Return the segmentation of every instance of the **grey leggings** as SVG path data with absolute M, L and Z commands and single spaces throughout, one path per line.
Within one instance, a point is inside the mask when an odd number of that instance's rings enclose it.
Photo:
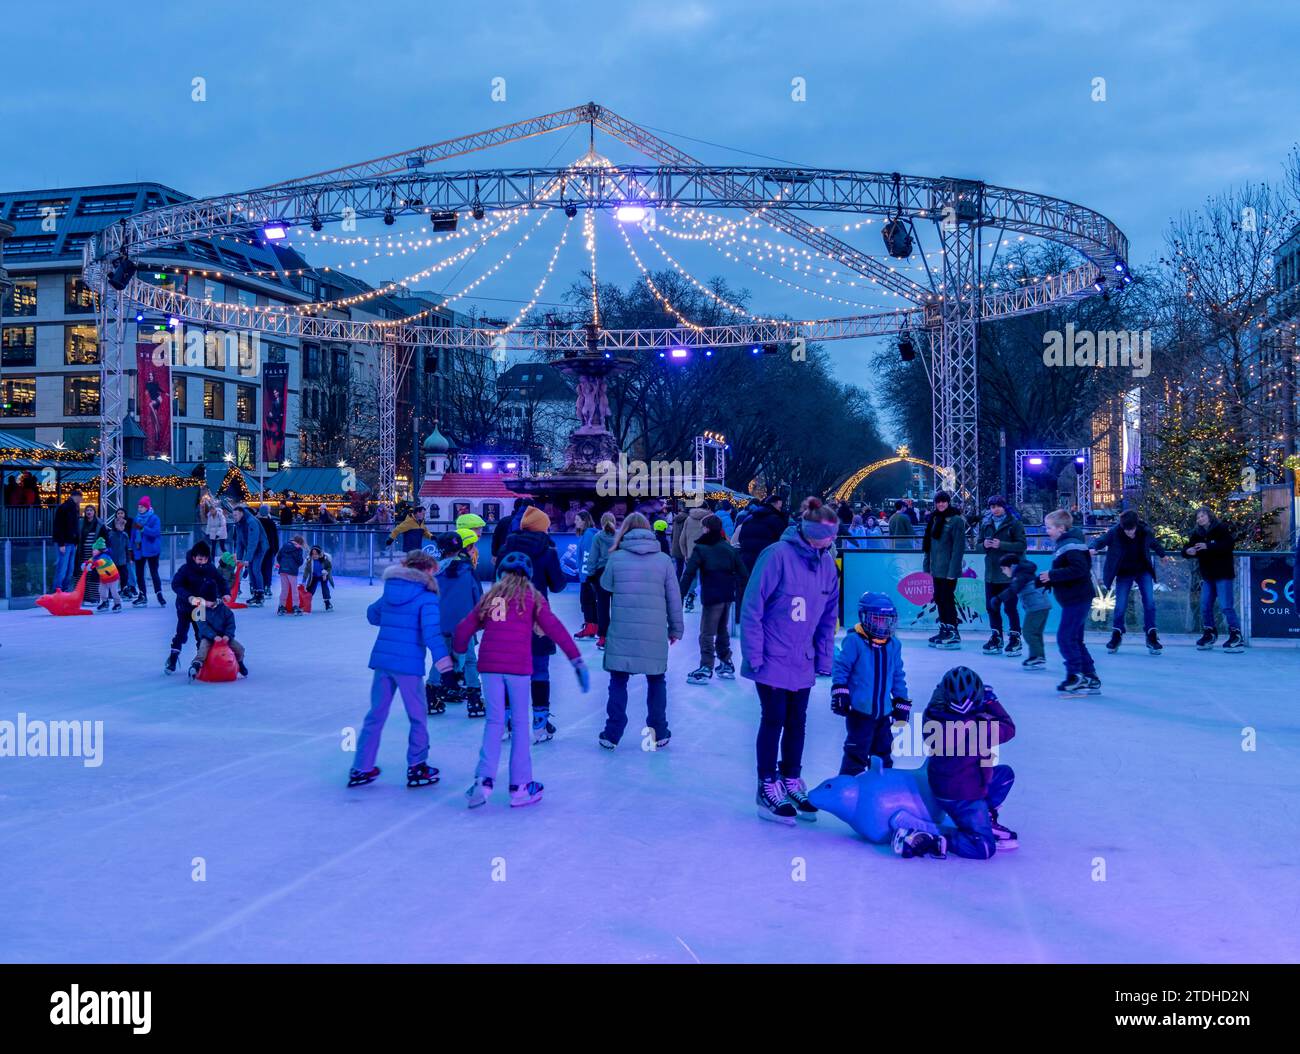
M 532 726 L 531 695 L 531 676 L 526 674 L 508 674 L 483 672 L 481 676 L 486 714 L 486 718 L 476 777 L 496 779 L 499 764 L 507 701 L 511 710 L 511 725 L 512 729 L 509 768 L 511 786 L 524 786 L 532 781 L 530 746 L 530 730 Z

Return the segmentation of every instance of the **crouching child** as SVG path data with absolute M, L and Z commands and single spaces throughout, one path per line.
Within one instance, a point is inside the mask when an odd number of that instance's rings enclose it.
M 944 675 L 925 711 L 923 727 L 927 746 L 929 785 L 938 805 L 952 821 L 956 830 L 949 834 L 899 827 L 893 838 L 894 851 L 905 857 L 921 855 L 944 857 L 949 849 L 961 858 L 990 859 L 999 848 L 1006 850 L 1018 847 L 1017 835 L 998 821 L 998 811 L 1013 786 L 1014 774 L 1009 765 L 995 764 L 999 747 L 1015 736 L 1015 725 L 991 688 L 985 685 L 979 675 L 968 667 L 954 667 Z
M 235 636 L 236 626 L 234 613 L 210 582 L 204 586 L 204 595 L 201 599 L 197 597 L 193 617 L 198 642 L 196 656 L 189 669 L 189 679 L 196 679 L 203 668 L 213 644 L 220 641 L 226 642 L 235 656 L 240 676 L 247 677 L 249 673 L 244 661 L 245 649 Z

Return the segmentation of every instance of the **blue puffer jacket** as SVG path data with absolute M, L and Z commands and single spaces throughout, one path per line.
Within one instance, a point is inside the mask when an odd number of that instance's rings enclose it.
M 301 572 L 306 555 L 304 550 L 291 541 L 285 543 L 280 549 L 277 555 L 280 573 L 296 577 Z
M 833 549 L 817 550 L 808 544 L 795 524 L 786 529 L 778 542 L 763 549 L 754 565 L 744 595 L 741 613 L 742 675 L 757 682 L 788 690 L 811 688 L 817 675 L 831 673 L 834 654 L 834 638 L 838 612 L 839 587 Z
M 132 532 L 132 548 L 136 559 L 160 556 L 162 525 L 157 513 L 150 509 L 136 519 Z
M 891 714 L 893 698 L 908 698 L 901 644 L 894 636 L 880 646 L 871 643 L 857 625 L 846 634 L 835 656 L 832 671 L 832 684 L 848 686 L 853 710 L 878 719 Z
M 432 653 L 435 663 L 448 656 L 442 633 L 437 588 L 433 577 L 417 569 L 398 564 L 388 567 L 383 574 L 384 589 L 382 596 L 367 608 L 367 622 L 379 627 L 379 634 L 371 652 L 369 668 L 399 674 L 425 676 L 425 649 Z
M 248 564 L 261 560 L 268 548 L 268 544 L 265 532 L 261 524 L 245 504 L 237 507 L 244 515 L 235 523 L 232 515 L 233 537 L 237 559 Z
M 453 634 L 458 624 L 474 609 L 481 598 L 482 590 L 469 557 L 462 554 L 450 559 L 437 575 L 441 630 L 444 635 Z
M 594 569 L 589 566 L 590 562 L 589 555 L 596 537 L 601 533 L 601 529 L 593 526 L 584 531 L 579 539 L 577 551 L 578 565 L 578 581 L 585 582 Z

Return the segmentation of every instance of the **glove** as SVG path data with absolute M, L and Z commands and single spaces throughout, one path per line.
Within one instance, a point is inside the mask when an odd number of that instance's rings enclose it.
M 849 687 L 843 685 L 833 685 L 831 692 L 831 708 L 833 713 L 839 716 L 848 716 L 852 710 Z
M 912 704 L 910 700 L 899 697 L 894 697 L 891 701 L 892 708 L 891 717 L 892 722 L 897 725 L 905 725 L 909 721 Z
M 587 667 L 585 663 L 580 657 L 571 661 L 583 693 L 587 693 L 590 688 L 590 675 Z
M 454 662 L 450 657 L 446 656 L 436 661 L 435 666 L 444 676 L 449 672 L 454 671 Z
M 440 684 L 443 689 L 452 689 L 459 688 L 463 682 L 464 678 L 462 673 L 453 669 L 449 669 L 441 672 Z

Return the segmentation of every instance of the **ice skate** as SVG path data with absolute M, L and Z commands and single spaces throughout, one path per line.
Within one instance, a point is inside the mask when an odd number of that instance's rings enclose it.
M 1162 654 L 1163 646 L 1158 638 L 1157 632 L 1154 628 L 1146 632 L 1146 646 L 1149 654 L 1156 655 Z
M 687 613 L 692 613 L 695 608 L 695 593 L 688 593 L 684 601 L 684 611 Z
M 324 602 L 325 611 L 329 612 L 333 610 L 333 605 L 331 600 L 327 599 Z
M 618 744 L 609 739 L 602 733 L 598 738 L 598 743 L 603 749 L 614 750 Z
M 1098 676 L 1094 673 L 1093 675 L 1084 675 L 1085 685 L 1084 694 L 1097 695 L 1101 694 L 1101 682 Z
M 597 635 L 597 625 L 594 623 L 584 623 L 582 627 L 578 632 L 574 634 L 574 639 L 579 640 L 594 639 Z
M 481 689 L 472 687 L 465 690 L 466 716 L 470 718 L 481 718 L 486 716 L 486 710 Z
M 166 607 L 166 601 L 162 592 L 160 590 L 155 594 L 160 607 Z
M 97 611 L 105 611 L 109 609 L 110 603 L 109 599 L 104 599 L 99 603 L 95 609 Z
M 895 830 L 891 845 L 894 852 L 905 859 L 926 856 L 930 856 L 939 859 L 945 859 L 947 855 L 947 839 L 941 835 L 935 836 L 923 831 L 900 827 Z
M 1023 643 L 1021 634 L 1015 631 L 1011 631 L 1005 648 L 1003 654 L 1007 657 L 1016 657 L 1022 654 L 1023 650 Z
M 986 655 L 994 655 L 998 654 L 1002 651 L 1003 643 L 1001 631 L 994 630 L 991 635 L 988 641 L 983 647 L 982 652 Z
M 1204 651 L 1212 650 L 1217 640 L 1217 634 L 1213 628 L 1206 627 L 1201 636 L 1196 642 L 1196 649 Z
M 190 665 L 188 672 L 188 678 L 191 682 L 197 679 L 202 670 L 203 664 L 202 660 L 195 658 Z
M 706 685 L 712 681 L 713 671 L 710 667 L 702 665 L 688 675 L 686 679 L 688 684 L 695 685 Z
M 1230 629 L 1228 637 L 1224 644 L 1222 649 L 1225 653 L 1238 654 L 1243 653 L 1245 648 L 1245 642 L 1239 630 L 1235 629 Z
M 1031 656 L 1021 663 L 1022 669 L 1029 671 L 1036 671 L 1045 669 L 1045 657 L 1033 657 Z
M 554 737 L 555 729 L 549 720 L 549 711 L 538 710 L 533 712 L 532 729 L 532 741 L 534 745 L 549 741 Z
M 286 608 L 283 604 L 279 604 L 277 608 L 277 615 L 281 616 L 286 614 Z
M 721 679 L 735 679 L 735 668 L 733 663 L 729 661 L 721 661 L 715 668 L 716 675 Z
M 522 807 L 537 803 L 542 799 L 543 785 L 535 780 L 522 787 L 510 786 L 510 807 Z
M 466 792 L 467 806 L 472 809 L 485 805 L 494 787 L 494 781 L 488 777 L 476 778 L 474 783 Z
M 445 703 L 441 696 L 440 687 L 426 682 L 425 687 L 427 709 L 428 715 L 440 715 L 444 713 L 446 708 Z
M 760 782 L 756 797 L 758 817 L 794 827 L 797 822 L 798 809 L 789 799 L 782 782 L 776 779 L 767 779 Z
M 943 624 L 937 637 L 930 646 L 943 650 L 958 650 L 961 646 L 961 638 L 956 626 Z
M 113 604 L 112 609 L 111 608 L 112 613 L 118 613 L 122 612 L 123 608 L 121 601 L 118 601 Z
M 1118 629 L 1114 629 L 1108 642 L 1105 647 L 1106 651 L 1111 654 L 1115 654 L 1118 650 L 1123 640 L 1123 631 Z
M 407 786 L 411 788 L 431 785 L 439 782 L 439 769 L 430 767 L 425 762 L 407 768 Z
M 365 785 L 371 783 L 380 775 L 381 770 L 377 767 L 365 772 L 360 771 L 354 768 L 350 771 L 348 783 L 348 787 L 353 787 Z
M 1088 679 L 1081 675 L 1082 674 L 1070 674 L 1061 682 L 1056 687 L 1057 691 L 1064 694 L 1082 694 L 1087 690 L 1088 684 Z
M 180 652 L 176 649 L 172 649 L 165 663 L 164 672 L 168 674 L 176 673 Z
M 597 648 L 603 651 L 606 646 L 606 638 L 603 636 L 598 636 L 596 643 Z
M 1016 833 L 998 822 L 998 811 L 990 808 L 991 825 L 999 850 L 1009 850 L 1018 848 L 1018 838 Z
M 781 782 L 788 799 L 795 806 L 797 819 L 809 822 L 816 822 L 818 810 L 808 798 L 806 786 L 801 778 L 783 778 Z
M 132 602 L 132 607 L 145 607 L 148 603 L 148 597 L 142 592 L 138 593 Z
M 249 672 L 242 659 L 237 661 L 237 671 L 241 677 L 249 677 Z

